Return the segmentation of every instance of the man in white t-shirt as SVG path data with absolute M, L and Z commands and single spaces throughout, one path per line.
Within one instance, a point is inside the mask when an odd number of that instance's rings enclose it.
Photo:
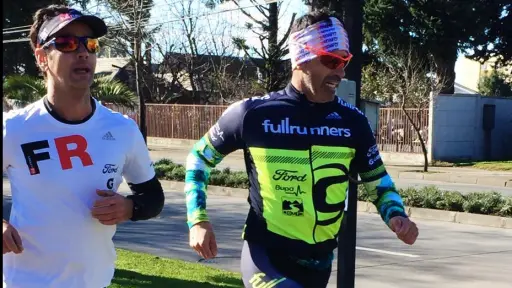
M 96 64 L 96 54 L 99 48 L 97 39 L 107 33 L 107 28 L 103 20 L 63 6 L 52 5 L 36 12 L 30 34 L 31 42 L 38 65 L 46 80 L 47 94 L 40 100 L 24 108 L 5 112 L 3 116 L 3 169 L 9 177 L 12 193 L 12 208 L 9 221 L 3 220 L 3 286 L 10 288 L 97 288 L 109 286 L 114 273 L 116 255 L 112 239 L 116 231 L 116 224 L 129 220 L 135 221 L 153 218 L 161 212 L 164 202 L 163 190 L 157 178 L 144 140 L 135 122 L 127 117 L 108 109 L 91 97 L 90 91 Z M 124 197 L 116 192 L 124 177 L 134 194 Z

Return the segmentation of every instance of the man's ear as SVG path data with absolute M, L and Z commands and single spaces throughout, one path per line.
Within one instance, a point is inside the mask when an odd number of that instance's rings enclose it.
M 42 71 L 46 71 L 47 68 L 48 58 L 45 50 L 41 48 L 36 48 L 34 52 L 35 54 L 36 60 L 39 67 Z

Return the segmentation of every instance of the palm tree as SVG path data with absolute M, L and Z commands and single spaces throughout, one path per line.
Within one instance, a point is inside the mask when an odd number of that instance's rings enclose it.
M 4 104 L 5 105 L 5 99 L 11 100 L 12 104 L 19 107 L 22 107 L 38 100 L 46 94 L 46 89 L 44 79 L 25 74 L 21 75 L 12 75 L 5 77 L 3 82 Z M 138 106 L 138 98 L 134 92 L 130 90 L 128 86 L 119 81 L 106 76 L 100 76 L 95 78 L 91 88 L 91 93 L 94 98 L 104 103 L 108 103 L 133 109 Z
M 46 91 L 44 80 L 37 77 L 29 76 L 31 75 L 11 75 L 4 78 L 3 87 L 4 105 L 7 99 L 11 100 L 9 104 L 14 105 L 12 106 L 22 107 L 36 101 L 45 95 Z
M 96 77 L 91 87 L 91 93 L 93 97 L 102 102 L 130 108 L 131 109 L 138 107 L 138 98 L 136 94 L 126 85 L 118 80 L 110 78 L 109 76 L 102 76 L 100 77 Z

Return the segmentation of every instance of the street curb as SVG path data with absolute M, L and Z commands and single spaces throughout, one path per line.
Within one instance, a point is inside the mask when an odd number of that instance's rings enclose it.
M 504 217 L 487 215 L 459 212 L 430 209 L 411 207 L 405 207 L 407 213 L 411 218 L 432 220 L 462 224 L 497 228 L 512 229 L 512 218 L 508 218 Z M 248 198 L 248 193 L 247 189 L 213 186 L 209 185 L 206 193 L 210 195 L 244 198 Z M 184 189 L 184 182 L 176 181 L 160 180 L 164 191 L 172 193 L 183 193 Z M 376 214 L 378 213 L 374 205 L 370 202 L 358 201 L 357 211 L 360 212 Z
M 213 186 L 209 185 L 207 189 L 207 194 L 211 195 L 222 196 L 226 196 L 242 198 L 248 198 L 248 193 L 247 189 L 235 188 L 226 187 L 220 186 Z M 164 180 L 160 180 L 162 187 L 164 191 L 171 190 L 170 192 L 184 192 L 184 182 Z
M 434 181 L 450 183 L 461 184 L 476 184 L 485 186 L 504 187 L 512 187 L 512 181 L 508 181 L 500 178 L 484 176 L 480 177 L 468 176 L 456 175 L 452 175 L 449 173 L 443 172 L 428 174 L 427 173 L 411 172 L 406 171 L 404 172 L 399 172 L 389 173 L 391 177 L 399 179 L 420 180 Z

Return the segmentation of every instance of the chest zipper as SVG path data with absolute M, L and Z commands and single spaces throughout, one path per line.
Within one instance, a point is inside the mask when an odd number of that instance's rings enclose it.
M 308 130 L 307 132 L 308 138 L 308 148 L 309 152 L 310 168 L 312 179 L 311 193 L 312 193 L 311 197 L 314 199 L 313 197 L 313 193 L 315 193 L 315 180 L 313 162 L 312 148 L 313 142 L 313 136 L 311 133 L 311 129 L 312 123 L 311 121 L 312 120 L 308 121 L 306 126 Z M 316 234 L 316 230 L 318 226 L 318 213 L 314 204 L 314 200 L 313 200 L 313 204 L 315 216 L 315 223 L 314 225 L 312 238 L 315 243 L 318 243 L 315 236 Z M 314 108 L 310 107 L 309 107 L 308 111 L 304 112 L 306 113 L 308 112 L 311 114 L 315 115 L 315 113 L 311 113 Z M 314 120 L 314 124 L 318 124 L 317 118 L 313 118 Z M 322 109 L 319 111 L 315 111 L 318 113 L 322 114 L 323 110 Z
M 313 143 L 313 136 L 311 133 L 311 121 L 307 121 L 306 126 L 308 130 L 307 131 L 308 146 L 309 158 L 310 171 L 312 179 L 311 186 L 311 199 L 312 199 L 315 216 L 315 222 L 312 234 L 313 242 L 317 243 L 315 236 L 316 232 L 317 225 L 318 219 L 318 214 L 316 208 L 314 204 L 314 199 L 313 195 L 315 186 L 315 179 L 313 163 L 312 147 Z

